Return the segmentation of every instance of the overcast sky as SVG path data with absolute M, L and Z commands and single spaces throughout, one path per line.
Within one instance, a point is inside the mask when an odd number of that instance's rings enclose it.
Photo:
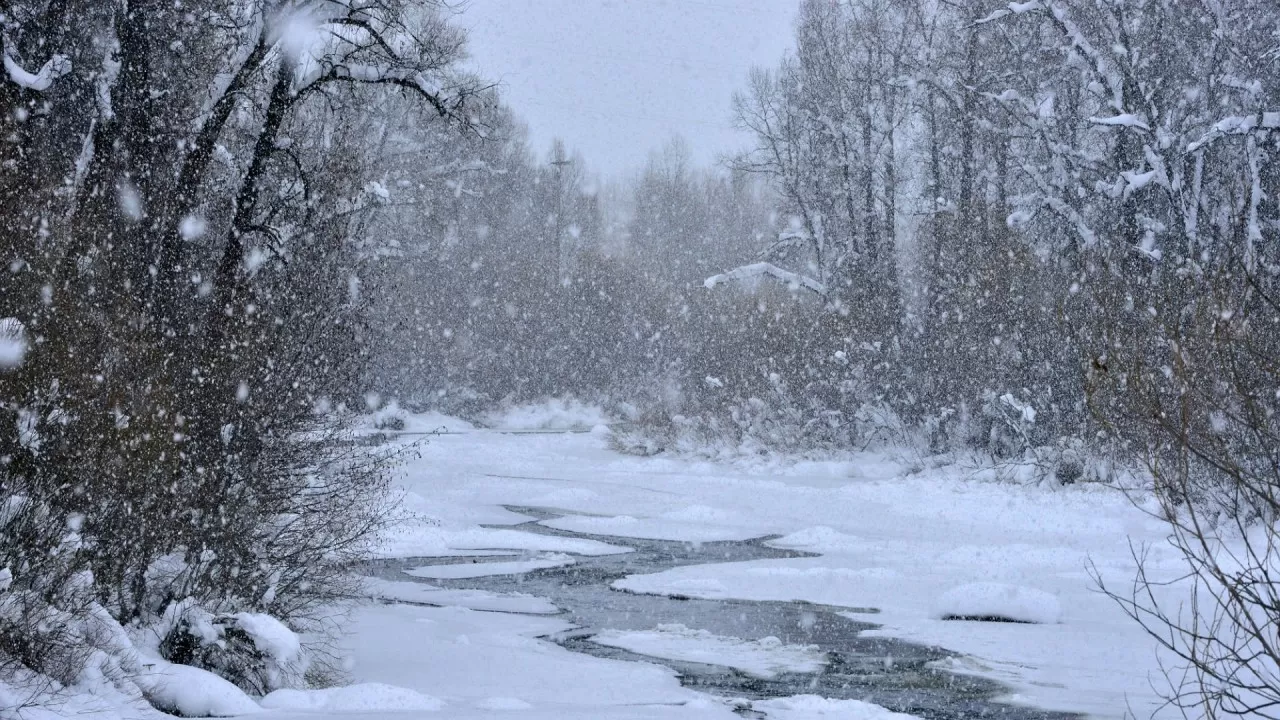
M 800 0 L 466 0 L 459 21 L 469 29 L 474 67 L 501 84 L 505 99 L 529 125 L 535 150 L 544 155 L 554 136 L 583 153 L 589 167 L 608 175 L 642 167 L 649 151 L 663 144 L 675 132 L 685 137 L 698 163 L 713 163 L 718 155 L 741 148 L 747 139 L 732 128 L 732 93 L 745 87 L 750 67 L 775 65 L 792 43 L 792 23 Z

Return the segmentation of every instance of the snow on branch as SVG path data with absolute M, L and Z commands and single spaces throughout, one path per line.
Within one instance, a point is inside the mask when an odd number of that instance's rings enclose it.
M 1193 153 L 1210 143 L 1222 137 L 1229 135 L 1242 135 L 1257 131 L 1267 132 L 1280 129 L 1280 112 L 1261 112 L 1255 115 L 1245 116 L 1232 116 L 1224 119 L 1215 124 L 1211 130 L 1206 133 L 1200 138 L 1187 146 L 1186 152 Z
M 49 89 L 54 81 L 70 72 L 72 68 L 71 61 L 67 56 L 59 54 L 55 55 L 43 65 L 39 71 L 33 74 L 21 67 L 7 50 L 3 53 L 3 64 L 9 79 L 15 84 L 34 91 L 43 92 Z
M 1159 174 L 1157 170 L 1151 170 L 1146 172 L 1128 171 L 1122 171 L 1120 174 L 1125 184 L 1122 192 L 1122 196 L 1127 198 L 1134 193 L 1143 189 L 1154 180 L 1160 185 L 1158 177 Z
M 779 235 L 776 241 L 766 249 L 762 256 L 778 259 L 785 259 L 797 248 L 803 247 L 811 241 L 810 235 L 802 231 L 785 231 Z
M 1134 128 L 1146 131 L 1150 131 L 1150 127 L 1140 116 L 1130 113 L 1124 113 L 1109 117 L 1090 117 L 1089 122 L 1099 125 Z
M 793 289 L 805 288 L 819 295 L 826 295 L 827 289 L 825 285 L 809 277 L 785 270 L 767 262 L 760 262 L 739 267 L 724 273 L 709 277 L 704 282 L 704 286 L 708 289 L 713 289 L 719 285 L 730 282 L 739 281 L 766 276 L 771 277 L 787 285 Z
M 1111 91 L 1113 107 L 1119 112 L 1123 110 L 1125 96 L 1121 79 L 1113 64 L 1104 53 L 1096 49 L 1073 19 L 1068 9 L 1056 3 L 1049 3 L 1046 15 L 1070 43 L 1070 46 L 1089 62 L 1098 81 Z
M 1047 19 L 1064 37 L 1072 50 L 1089 64 L 1098 82 L 1109 90 L 1112 96 L 1111 103 L 1118 112 L 1123 112 L 1125 105 L 1125 94 L 1121 74 L 1107 55 L 1095 48 L 1086 35 L 1074 21 L 1070 10 L 1061 3 L 1048 0 L 1031 0 L 1027 2 L 1014 2 L 973 23 L 974 26 L 995 22 L 1012 15 L 1035 14 Z M 1121 115 L 1114 118 L 1089 118 L 1093 122 L 1150 130 L 1138 117 L 1129 115 Z
M 1032 0 L 1028 2 L 1010 2 L 1006 7 L 1002 8 L 987 16 L 975 22 L 975 25 L 987 24 L 1013 14 L 1021 14 L 1036 11 L 1043 10 L 1044 6 L 1037 0 Z

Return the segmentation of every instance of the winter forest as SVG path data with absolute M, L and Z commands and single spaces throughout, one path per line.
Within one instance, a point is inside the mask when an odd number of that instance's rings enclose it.
M 568 141 L 537 145 L 501 81 L 468 65 L 467 4 L 435 0 L 0 0 L 0 719 L 31 720 L 239 716 L 523 718 L 1280 718 L 1280 162 L 1280 4 L 1273 0 L 801 0 L 786 33 L 791 51 L 743 72 L 731 105 L 718 109 L 749 141 L 713 164 L 698 160 L 696 126 L 655 147 L 633 172 L 602 172 Z

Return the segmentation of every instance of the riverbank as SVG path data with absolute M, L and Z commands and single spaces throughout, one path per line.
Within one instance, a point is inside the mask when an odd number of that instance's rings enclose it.
M 440 436 L 406 435 L 391 442 L 417 445 L 401 473 L 403 519 L 386 538 L 380 560 L 366 567 L 368 602 L 355 611 L 341 650 L 351 687 L 325 691 L 284 691 L 263 700 L 264 712 L 276 719 L 361 717 L 389 713 L 411 717 L 671 720 L 751 717 L 796 720 L 836 716 L 866 720 L 899 718 L 881 705 L 927 717 L 1051 717 L 1060 712 L 1102 718 L 1159 715 L 1159 664 L 1153 642 L 1092 584 L 1092 571 L 1123 588 L 1135 574 L 1131 547 L 1149 546 L 1149 571 L 1173 575 L 1178 558 L 1163 546 L 1164 528 L 1118 492 L 1101 486 L 1025 487 L 974 479 L 956 466 L 917 474 L 888 455 L 756 467 L 616 454 L 603 427 L 586 433 L 516 434 L 457 426 Z M 91 715 L 96 720 L 159 716 L 152 711 L 78 699 L 65 707 L 23 711 L 24 720 Z

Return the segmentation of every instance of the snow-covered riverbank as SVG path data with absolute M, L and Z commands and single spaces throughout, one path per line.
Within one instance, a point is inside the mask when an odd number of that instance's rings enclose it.
M 1012 687 L 1011 701 L 1101 717 L 1122 717 L 1128 709 L 1146 716 L 1160 704 L 1151 684 L 1160 682 L 1154 644 L 1091 583 L 1090 566 L 1118 587 L 1127 587 L 1134 570 L 1129 543 L 1148 544 L 1154 568 L 1176 571 L 1177 560 L 1163 545 L 1163 527 L 1114 491 L 1102 487 L 1028 488 L 967 480 L 962 469 L 907 476 L 903 467 L 884 455 L 758 471 L 676 459 L 626 457 L 609 451 L 603 434 L 522 436 L 476 433 L 433 438 L 405 471 L 406 505 L 421 518 L 402 527 L 390 545 L 394 555 L 407 556 L 497 548 L 524 550 L 532 555 L 553 552 L 601 553 L 603 548 L 576 547 L 580 540 L 484 529 L 478 525 L 525 521 L 499 506 L 506 504 L 546 507 L 583 513 L 547 522 L 551 526 L 579 532 L 626 537 L 706 542 L 781 534 L 772 544 L 819 553 L 821 557 L 689 566 L 620 580 L 618 586 L 634 591 L 694 597 L 808 601 L 840 606 L 879 608 L 877 634 L 939 646 L 962 653 L 953 670 L 997 679 Z M 363 622 L 357 629 L 356 677 L 382 681 L 376 642 Z M 942 620 L 951 615 L 1004 615 L 1046 622 L 1024 624 Z M 459 695 L 460 684 L 427 680 L 419 688 L 440 696 Z M 499 686 L 468 695 L 520 696 L 516 686 L 503 693 Z M 470 683 L 487 689 L 492 680 L 482 673 Z M 405 610 L 370 610 L 377 619 Z M 518 684 L 512 673 L 496 670 L 498 677 Z M 537 707 L 538 696 L 520 698 Z M 591 683 L 576 671 L 575 682 Z M 595 662 L 577 657 L 566 663 Z M 437 652 L 445 663 L 451 652 Z
M 541 638 L 571 629 L 551 604 L 534 596 L 436 588 L 430 583 L 574 564 L 574 558 L 611 557 L 628 552 L 627 539 L 663 539 L 697 544 L 777 535 L 770 545 L 819 555 L 690 565 L 622 578 L 613 586 L 635 592 L 696 598 L 801 601 L 839 607 L 880 609 L 848 616 L 883 626 L 868 633 L 958 651 L 948 670 L 999 680 L 1011 689 L 1007 701 L 1104 718 L 1149 714 L 1160 704 L 1151 686 L 1160 682 L 1154 645 L 1090 582 L 1090 566 L 1122 588 L 1134 575 L 1129 542 L 1150 544 L 1156 569 L 1176 570 L 1175 557 L 1161 546 L 1163 528 L 1114 491 L 1095 486 L 1028 488 L 967 480 L 960 469 L 912 475 L 890 457 L 870 454 L 853 460 L 756 469 L 676 459 L 624 457 L 609 450 L 606 432 L 534 435 L 462 430 L 421 443 L 419 457 L 403 467 L 404 509 L 411 515 L 390 535 L 382 553 L 389 558 L 419 558 L 425 568 L 369 584 L 370 595 L 384 600 L 357 610 L 345 643 L 351 679 L 364 685 L 344 691 L 278 694 L 264 703 L 273 717 L 350 716 L 390 712 L 456 718 L 735 718 L 732 702 L 685 689 L 668 667 L 578 654 Z M 672 627 L 659 620 L 653 628 L 606 634 L 602 642 L 658 656 L 713 662 L 718 651 L 727 653 L 723 666 L 744 666 L 743 649 L 751 650 L 751 667 L 783 663 L 770 643 Z M 889 717 L 886 710 L 852 701 L 802 697 L 754 703 L 754 709 L 778 718 Z M 502 506 L 548 507 L 566 512 L 544 525 L 606 539 L 564 537 L 481 525 L 514 525 L 531 519 Z M 1030 622 L 1000 623 L 942 618 L 989 616 Z M 804 660 L 821 668 L 819 655 Z

